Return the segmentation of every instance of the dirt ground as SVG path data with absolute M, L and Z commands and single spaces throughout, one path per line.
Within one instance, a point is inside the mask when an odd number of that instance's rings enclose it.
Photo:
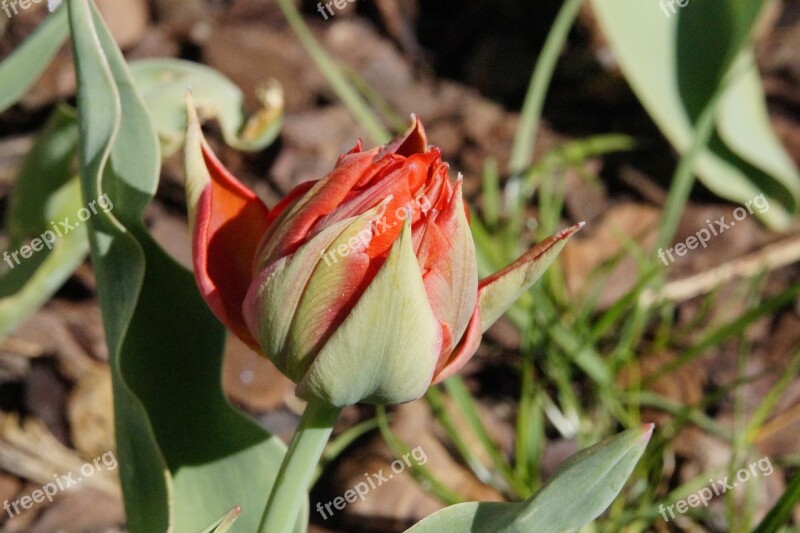
M 481 175 L 486 158 L 496 158 L 503 176 L 530 73 L 560 2 L 477 1 L 455 5 L 427 0 L 358 0 L 325 21 L 312 1 L 301 2 L 305 19 L 327 51 L 359 76 L 385 103 L 387 121 L 400 129 L 412 112 L 423 119 L 431 142 L 441 147 L 453 170 L 464 174 L 467 201 L 480 207 Z M 202 62 L 224 73 L 242 88 L 254 110 L 256 88 L 274 78 L 284 87 L 286 119 L 279 140 L 260 154 L 241 154 L 224 145 L 211 127 L 211 142 L 226 165 L 271 206 L 296 184 L 323 176 L 363 132 L 326 83 L 272 2 L 265 0 L 97 0 L 127 59 L 170 56 Z M 41 311 L 0 343 L 0 501 L 31 493 L 58 472 L 65 472 L 114 448 L 110 378 L 92 271 L 87 261 Z M 607 57 L 607 47 L 587 8 L 582 14 L 556 71 L 536 149 L 539 155 L 562 141 L 598 133 L 623 132 L 643 141 L 636 152 L 591 160 L 588 168 L 603 179 L 590 184 L 570 174 L 565 217 L 588 226 L 565 250 L 562 260 L 570 291 L 577 296 L 590 272 L 622 249 L 614 233 L 621 229 L 642 243 L 653 242 L 676 156 Z M 784 1 L 774 21 L 759 34 L 758 54 L 773 124 L 794 161 L 800 166 L 800 1 Z M 122 531 L 124 518 L 116 472 L 110 466 L 81 485 L 12 519 L 0 512 L 2 531 Z M 75 83 L 69 49 L 65 49 L 21 103 L 0 116 L 0 214 L 4 217 L 15 174 L 36 133 L 58 101 L 74 102 Z M 480 402 L 492 435 L 506 452 L 512 450 L 518 381 L 513 371 L 520 337 L 508 321 L 499 322 L 463 373 Z M 244 345 L 230 339 L 223 380 L 231 400 L 287 440 L 302 410 L 291 383 Z M 352 504 L 329 520 L 312 513 L 312 531 L 399 531 L 443 506 L 406 475 L 381 488 L 381 496 Z M 452 456 L 426 402 L 419 401 L 396 408 L 393 425 L 400 436 L 426 450 L 429 468 L 469 500 L 501 500 L 502 496 L 476 478 Z M 756 406 L 800 345 L 800 305 L 759 320 L 748 332 L 748 368 L 765 376 L 747 385 L 745 401 Z M 190 255 L 180 153 L 166 161 L 156 201 L 149 210 L 147 225 L 168 251 L 188 266 Z M 770 232 L 750 217 L 727 236 L 669 266 L 668 279 L 679 280 L 757 251 L 787 236 Z M 331 465 L 312 493 L 312 501 L 329 501 L 371 472 L 387 467 L 394 458 L 373 431 L 362 437 Z M 735 370 L 734 350 L 724 345 L 654 384 L 654 388 L 667 397 L 689 402 L 718 391 Z M 800 455 L 800 379 L 794 377 L 757 445 L 765 455 Z M 678 307 L 675 326 L 686 330 L 687 343 L 703 337 L 706 325 L 741 314 L 743 308 L 723 303 L 738 289 L 735 282 L 719 287 L 719 306 L 702 311 L 702 298 L 686 298 Z M 723 462 L 730 452 L 705 431 L 687 428 L 675 441 L 683 461 L 676 468 L 676 480 Z M 729 213 L 734 207 L 697 185 L 675 241 L 687 238 L 709 218 Z M 6 21 L 0 13 L 0 58 L 8 54 L 42 20 L 43 4 Z M 635 263 L 622 260 L 603 292 L 598 306 L 606 309 L 632 286 Z M 766 292 L 775 295 L 799 278 L 800 266 L 796 263 L 765 276 Z M 552 439 L 544 453 L 544 472 L 550 472 L 577 447 L 574 442 Z M 644 374 L 677 357 L 675 353 L 642 353 L 641 369 Z M 372 415 L 369 407 L 346 408 L 338 427 L 348 427 Z M 709 415 L 723 423 L 731 418 L 734 406 L 724 404 Z M 784 484 L 775 475 L 772 490 L 779 496 Z M 798 223 L 786 234 L 797 235 Z

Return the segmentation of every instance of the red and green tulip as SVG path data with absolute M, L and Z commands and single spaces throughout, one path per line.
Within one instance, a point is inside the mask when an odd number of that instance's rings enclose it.
M 407 132 L 384 146 L 364 151 L 361 142 L 341 156 L 328 176 L 298 185 L 270 210 L 222 166 L 203 138 L 194 110 L 190 107 L 186 154 L 187 193 L 193 242 L 194 273 L 202 295 L 217 317 L 238 337 L 271 360 L 295 384 L 298 397 L 338 407 L 359 402 L 391 404 L 420 398 L 429 386 L 453 374 L 474 355 L 484 331 L 544 272 L 579 225 L 573 226 L 545 240 L 503 270 L 480 281 L 460 178 L 453 183 L 439 149 L 429 145 L 421 122 L 415 118 Z

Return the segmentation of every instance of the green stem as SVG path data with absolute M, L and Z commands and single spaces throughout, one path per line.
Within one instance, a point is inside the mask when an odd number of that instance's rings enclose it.
M 698 158 L 707 145 L 714 131 L 715 120 L 717 105 L 725 89 L 719 88 L 716 93 L 701 112 L 697 119 L 691 144 L 681 159 L 675 172 L 664 209 L 664 215 L 661 222 L 661 230 L 657 242 L 656 249 L 667 247 L 677 229 L 694 182 L 694 168 Z
M 278 5 L 298 38 L 334 91 L 372 139 L 379 143 L 385 143 L 392 137 L 377 118 L 363 98 L 349 82 L 324 49 L 316 40 L 291 0 L 277 0 Z
M 323 403 L 309 402 L 302 416 L 280 468 L 262 518 L 259 531 L 273 533 L 289 533 L 293 531 L 304 500 L 308 492 L 317 465 L 331 434 L 334 423 L 340 412 L 340 408 L 330 406 Z
M 529 86 L 522 109 L 519 126 L 513 144 L 509 164 L 509 170 L 512 175 L 521 174 L 531 163 L 535 141 L 544 101 L 557 61 L 583 0 L 567 0 L 561 8 L 547 37 L 536 64 Z

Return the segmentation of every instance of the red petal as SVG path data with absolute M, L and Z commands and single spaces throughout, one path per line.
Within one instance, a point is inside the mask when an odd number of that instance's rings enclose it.
M 427 151 L 427 138 L 425 130 L 421 122 L 416 116 L 412 114 L 412 123 L 408 130 L 398 137 L 389 142 L 384 148 L 381 155 L 388 154 L 395 154 L 408 157 L 414 154 L 423 153 Z
M 436 384 L 453 375 L 465 365 L 478 349 L 482 335 L 481 326 L 480 310 L 478 305 L 476 304 L 468 326 L 461 340 L 454 351 L 450 355 L 448 359 L 440 358 L 438 363 L 432 380 L 432 384 Z
M 253 192 L 242 184 L 226 170 L 208 147 L 203 144 L 203 156 L 211 178 L 211 184 L 202 192 L 197 208 L 193 239 L 193 256 L 195 277 L 201 293 L 217 317 L 241 339 L 257 350 L 258 346 L 246 326 L 242 314 L 242 305 L 252 279 L 251 270 L 257 247 L 267 227 L 268 209 Z
M 262 247 L 258 252 L 259 263 L 256 268 L 260 270 L 270 263 L 296 250 L 310 235 L 311 230 L 319 218 L 326 216 L 336 208 L 359 181 L 373 170 L 373 163 L 378 149 L 374 149 L 366 152 L 357 152 L 342 156 L 338 164 L 329 175 L 316 182 L 312 182 L 313 186 L 286 210 L 270 225 Z

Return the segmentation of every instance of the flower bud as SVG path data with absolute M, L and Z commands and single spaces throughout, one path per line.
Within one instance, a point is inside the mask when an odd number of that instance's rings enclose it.
M 383 147 L 365 151 L 360 144 L 340 157 L 334 169 L 324 178 L 299 185 L 271 210 L 224 169 L 203 140 L 194 112 L 190 105 L 186 160 L 188 201 L 193 234 L 194 267 L 199 288 L 215 314 L 238 336 L 272 360 L 279 370 L 296 383 L 299 397 L 338 406 L 362 402 L 389 404 L 410 401 L 423 395 L 428 386 L 453 374 L 475 353 L 483 332 L 549 265 L 578 225 L 549 239 L 500 272 L 480 282 L 460 179 L 453 183 L 438 148 L 428 146 L 423 126 L 415 117 L 408 132 Z

